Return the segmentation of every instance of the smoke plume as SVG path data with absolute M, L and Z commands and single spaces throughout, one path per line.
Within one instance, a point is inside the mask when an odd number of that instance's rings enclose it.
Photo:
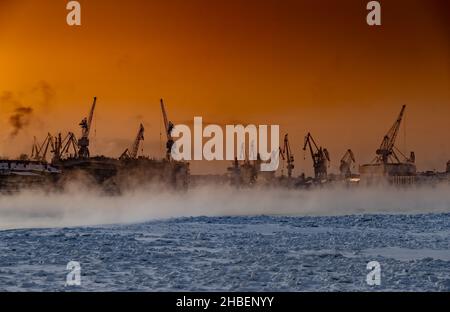
M 47 110 L 51 107 L 51 103 L 54 97 L 55 91 L 46 81 L 39 81 L 30 91 L 15 93 L 8 91 L 3 92 L 0 98 L 0 105 L 3 112 L 10 112 L 9 115 L 8 120 L 11 127 L 10 138 L 14 138 L 25 128 L 30 125 L 34 118 L 36 111 L 34 108 Z M 24 103 L 33 103 L 33 105 L 25 105 Z
M 25 127 L 29 125 L 33 111 L 34 110 L 30 107 L 20 106 L 15 108 L 14 113 L 11 115 L 9 120 L 12 127 L 12 130 L 10 135 L 12 138 L 18 135 L 21 130 Z

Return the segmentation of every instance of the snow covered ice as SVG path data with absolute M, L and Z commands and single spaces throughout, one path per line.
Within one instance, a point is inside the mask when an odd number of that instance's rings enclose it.
M 0 198 L 0 283 L 0 290 L 5 291 L 357 291 L 450 291 L 450 193 L 447 188 L 415 189 L 396 192 L 387 190 L 362 191 L 354 190 L 280 191 L 263 192 L 251 190 L 239 192 L 229 190 L 217 192 L 198 190 L 179 195 L 160 193 L 147 194 L 135 193 L 113 198 L 89 194 L 78 197 L 62 194 L 45 199 L 46 194 L 28 193 Z M 81 286 L 66 286 L 67 264 L 71 260 L 81 263 Z M 370 286 L 366 284 L 367 263 L 375 260 L 381 264 L 381 286 Z M 82 196 L 87 208 L 81 205 Z

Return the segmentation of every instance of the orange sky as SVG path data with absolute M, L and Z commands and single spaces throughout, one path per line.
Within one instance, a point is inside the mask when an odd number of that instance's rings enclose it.
M 66 0 L 0 0 L 0 155 L 13 157 L 22 152 L 29 152 L 33 135 L 43 138 L 46 133 L 71 130 L 79 134 L 78 123 L 87 113 L 93 96 L 99 97 L 91 149 L 96 154 L 117 156 L 132 142 L 140 121 L 146 126 L 145 152 L 153 156 L 161 156 L 159 138 L 161 120 L 158 99 L 165 98 L 170 117 L 175 123 L 185 123 L 198 116 L 211 123 L 224 124 L 237 123 L 280 124 L 282 133 L 289 132 L 296 159 L 296 173 L 309 170 L 311 159 L 304 160 L 301 147 L 305 133 L 311 131 L 317 140 L 331 151 L 333 171 L 337 171 L 339 160 L 347 148 L 353 148 L 359 164 L 371 161 L 384 134 L 393 122 L 403 103 L 408 105 L 406 115 L 406 145 L 403 128 L 398 141 L 399 149 L 415 150 L 419 170 L 434 169 L 442 170 L 450 156 L 450 90 L 450 8 L 447 0 L 408 0 L 382 1 L 382 27 L 374 28 L 366 25 L 366 1 L 208 0 L 121 1 L 99 0 L 82 0 L 82 27 L 69 27 L 66 23 Z M 10 120 L 17 106 L 34 108 L 24 128 L 13 138 Z M 223 173 L 223 167 L 217 169 L 214 164 L 192 164 L 195 173 L 214 169 Z

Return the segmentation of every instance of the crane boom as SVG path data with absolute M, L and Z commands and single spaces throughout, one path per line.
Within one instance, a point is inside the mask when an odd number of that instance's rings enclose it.
M 144 131 L 145 131 L 144 127 L 141 122 L 138 132 L 138 133 L 135 139 L 133 146 L 132 145 L 131 156 L 132 158 L 136 158 L 138 154 L 140 143 L 143 139 L 144 141 Z
M 89 135 L 92 123 L 93 118 L 96 105 L 96 101 L 97 99 L 98 98 L 94 97 L 94 100 L 90 111 L 88 120 L 87 122 L 86 137 L 89 137 Z
M 174 126 L 172 122 L 169 121 L 167 115 L 164 104 L 163 99 L 160 100 L 162 113 L 163 115 L 164 125 L 166 133 L 167 138 L 168 140 L 172 139 L 171 133 L 173 129 Z
M 355 159 L 354 154 L 351 149 L 348 149 L 344 155 L 341 160 L 342 161 L 349 163 L 350 162 L 355 162 Z

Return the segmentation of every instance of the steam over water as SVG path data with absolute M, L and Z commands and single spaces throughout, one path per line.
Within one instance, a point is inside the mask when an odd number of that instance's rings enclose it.
M 80 187 L 73 187 L 63 193 L 54 193 L 48 194 L 38 191 L 25 191 L 16 195 L 0 195 L 0 229 L 9 229 L 43 227 L 60 227 L 143 222 L 156 219 L 189 216 L 225 216 L 248 215 L 321 215 L 376 214 L 380 213 L 403 214 L 450 212 L 450 185 L 442 185 L 438 187 L 414 187 L 402 189 L 390 188 L 328 188 L 309 190 L 267 189 L 251 189 L 237 190 L 230 187 L 197 187 L 186 192 L 162 191 L 158 189 L 143 189 L 131 191 L 118 196 L 101 195 L 97 192 Z

